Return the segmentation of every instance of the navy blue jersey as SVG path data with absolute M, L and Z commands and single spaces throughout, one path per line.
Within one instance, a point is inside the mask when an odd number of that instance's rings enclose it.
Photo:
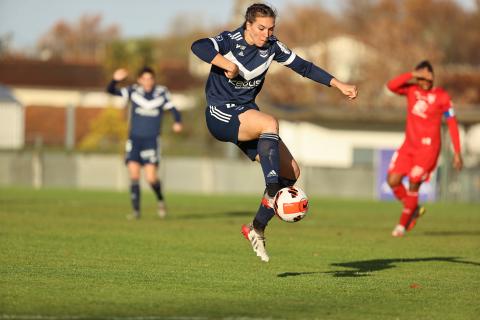
M 164 111 L 168 110 L 172 111 L 176 122 L 180 122 L 180 114 L 170 100 L 170 94 L 167 88 L 163 86 L 156 85 L 151 92 L 145 92 L 142 86 L 136 84 L 118 89 L 116 86 L 117 81 L 112 81 L 109 85 L 107 89 L 109 93 L 123 97 L 131 101 L 130 121 L 129 132 L 129 137 L 157 137 L 161 131 L 161 122 Z
M 216 52 L 205 54 L 209 50 L 206 46 L 206 39 L 202 39 L 192 44 L 192 51 L 203 60 L 210 63 L 214 55 L 218 53 L 237 65 L 239 69 L 239 75 L 233 79 L 229 79 L 224 75 L 224 70 L 212 64 L 206 87 L 207 104 L 212 105 L 224 105 L 228 103 L 243 104 L 254 102 L 263 85 L 267 71 L 273 60 L 287 66 L 303 76 L 313 79 L 328 86 L 333 77 L 329 74 L 311 63 L 300 58 L 285 45 L 276 38 L 272 36 L 264 47 L 260 48 L 247 43 L 244 38 L 244 29 L 241 27 L 232 32 L 225 31 L 213 38 L 208 38 Z

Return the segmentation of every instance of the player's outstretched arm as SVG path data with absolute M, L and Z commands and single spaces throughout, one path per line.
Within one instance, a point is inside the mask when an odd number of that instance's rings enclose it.
M 302 76 L 310 79 L 318 83 L 328 86 L 336 87 L 338 89 L 345 95 L 350 99 L 354 99 L 358 96 L 358 91 L 356 86 L 344 83 L 334 78 L 333 76 L 323 69 L 317 66 L 311 62 L 303 59 L 295 54 L 288 51 L 290 55 L 285 55 L 285 51 L 283 51 L 283 60 L 288 59 L 285 61 L 279 61 L 283 64 Z M 279 54 L 282 55 L 282 52 L 279 51 Z
M 108 85 L 107 88 L 107 92 L 114 95 L 122 96 L 121 90 L 116 87 L 117 83 L 126 79 L 128 75 L 128 71 L 123 68 L 122 68 L 115 70 L 111 81 Z
M 336 88 L 339 90 L 346 96 L 351 100 L 355 99 L 357 97 L 358 93 L 357 87 L 354 85 L 344 83 L 340 81 L 335 78 L 332 78 L 330 82 L 331 86 Z

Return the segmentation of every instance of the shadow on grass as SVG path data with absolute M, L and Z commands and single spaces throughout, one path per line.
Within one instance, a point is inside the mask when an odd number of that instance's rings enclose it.
M 253 217 L 255 213 L 253 212 L 235 211 L 231 211 L 233 212 L 225 212 L 203 213 L 197 213 L 182 215 L 177 215 L 176 214 L 175 219 L 183 220 L 210 219 L 214 218 L 217 219 L 227 218 L 244 217 Z
M 284 273 L 278 274 L 277 277 L 285 277 L 298 276 L 305 275 L 314 274 L 323 273 L 321 272 L 286 272 Z
M 442 236 L 440 237 L 449 236 L 480 236 L 480 230 L 476 231 L 436 231 L 424 232 L 423 235 L 430 236 Z
M 276 275 L 278 277 L 284 277 L 297 276 L 320 273 L 324 273 L 331 274 L 335 277 L 362 277 L 369 276 L 374 272 L 395 268 L 397 264 L 404 263 L 429 262 L 431 261 L 467 264 L 480 267 L 480 263 L 463 260 L 459 257 L 429 257 L 431 258 L 393 259 L 379 259 L 338 263 L 331 264 L 331 266 L 349 268 L 351 270 L 340 270 L 324 272 L 287 272 Z

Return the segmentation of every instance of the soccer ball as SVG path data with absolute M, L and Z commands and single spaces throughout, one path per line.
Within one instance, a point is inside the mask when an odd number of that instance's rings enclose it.
M 296 222 L 304 218 L 308 211 L 308 200 L 307 196 L 303 190 L 298 187 L 293 186 L 284 188 L 278 191 L 274 199 L 274 203 L 273 205 L 275 214 L 282 220 L 288 222 Z

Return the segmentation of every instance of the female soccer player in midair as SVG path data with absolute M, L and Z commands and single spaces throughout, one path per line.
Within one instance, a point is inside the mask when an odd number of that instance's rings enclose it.
M 290 68 L 299 74 L 322 84 L 335 87 L 350 99 L 357 97 L 357 87 L 340 82 L 325 71 L 311 63 L 300 58 L 274 36 L 276 13 L 269 5 L 256 3 L 247 8 L 244 25 L 231 32 L 225 31 L 214 37 L 197 40 L 192 45 L 192 51 L 202 60 L 212 65 L 206 86 L 207 107 L 205 112 L 208 129 L 217 140 L 235 143 L 249 158 L 260 162 L 265 179 L 266 189 L 256 216 L 251 224 L 242 226 L 242 233 L 250 241 L 256 255 L 264 262 L 269 260 L 265 247 L 264 231 L 269 221 L 274 215 L 272 204 L 274 196 L 281 188 L 294 185 L 300 174 L 299 166 L 279 136 L 279 127 L 278 120 L 272 116 L 260 111 L 255 102 L 255 98 L 262 88 L 268 69 L 273 60 Z
M 177 133 L 182 131 L 181 115 L 170 100 L 170 94 L 167 88 L 156 84 L 154 71 L 150 67 L 145 67 L 139 71 L 136 84 L 118 89 L 117 84 L 127 78 L 129 72 L 125 69 L 118 69 L 114 72 L 112 81 L 108 84 L 107 91 L 112 94 L 123 97 L 131 102 L 129 130 L 129 135 L 126 145 L 126 162 L 131 182 L 130 190 L 133 213 L 127 217 L 135 219 L 140 219 L 140 172 L 143 165 L 147 181 L 156 195 L 158 202 L 157 210 L 160 218 L 164 218 L 167 213 L 160 182 L 158 178 L 157 171 L 160 156 L 158 148 L 158 138 L 160 134 L 162 117 L 165 110 L 170 110 L 174 118 L 173 131 Z
M 415 226 L 417 219 L 425 213 L 425 209 L 418 205 L 418 191 L 423 181 L 428 179 L 431 172 L 435 169 L 441 147 L 441 126 L 442 116 L 446 119 L 454 149 L 453 167 L 460 171 L 463 165 L 458 128 L 451 100 L 446 91 L 438 87 L 433 87 L 434 78 L 433 67 L 428 61 L 423 61 L 417 65 L 414 71 L 403 74 L 389 81 L 387 87 L 394 93 L 406 96 L 407 100 L 407 115 L 405 135 L 405 139 L 402 145 L 393 155 L 388 172 L 387 181 L 397 199 L 403 203 L 403 209 L 399 222 L 392 232 L 392 236 L 401 237 Z M 403 184 L 402 179 L 408 175 L 409 183 L 408 191 Z

